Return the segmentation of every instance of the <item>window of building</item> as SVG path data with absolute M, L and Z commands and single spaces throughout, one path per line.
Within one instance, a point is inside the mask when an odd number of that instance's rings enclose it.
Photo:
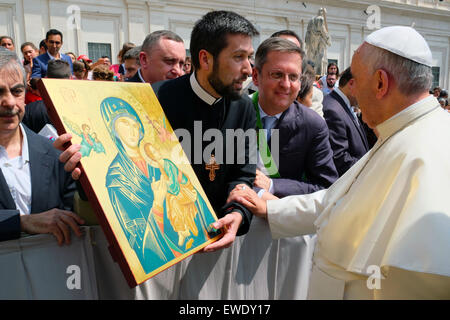
M 94 62 L 96 61 L 103 56 L 108 56 L 111 60 L 111 44 L 109 43 L 95 43 L 89 42 L 88 45 L 88 54 L 89 58 L 93 60 Z
M 434 66 L 433 68 L 432 66 L 433 82 L 432 88 L 439 86 L 440 72 L 440 67 Z
M 337 66 L 338 64 L 338 60 L 336 59 L 328 59 L 328 64 L 332 63 L 336 63 Z

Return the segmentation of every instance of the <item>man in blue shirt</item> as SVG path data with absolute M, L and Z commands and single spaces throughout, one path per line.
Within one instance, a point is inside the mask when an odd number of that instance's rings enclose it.
M 49 61 L 55 59 L 60 59 L 68 62 L 73 73 L 72 61 L 70 57 L 66 55 L 59 53 L 63 43 L 63 36 L 61 32 L 55 29 L 52 29 L 47 32 L 45 42 L 47 46 L 47 52 L 42 54 L 37 57 L 33 59 L 33 65 L 31 78 L 45 78 L 47 71 L 47 66 Z

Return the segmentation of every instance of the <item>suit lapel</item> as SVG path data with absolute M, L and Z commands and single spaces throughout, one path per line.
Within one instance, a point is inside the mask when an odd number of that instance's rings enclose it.
M 133 77 L 126 80 L 126 82 L 133 82 L 140 83 L 142 82 L 139 76 L 139 74 L 137 71 Z
M 363 124 L 357 119 L 359 126 L 357 126 L 357 129 L 360 135 L 367 150 L 369 150 L 369 148 L 366 134 L 363 128 Z
M 363 130 L 362 125 L 359 121 L 352 113 L 347 106 L 345 102 L 339 94 L 334 91 L 333 90 L 330 94 L 336 99 L 347 114 L 350 118 L 355 127 L 359 134 L 367 150 L 368 150 L 368 144 L 367 139 Z
M 333 91 L 329 94 L 332 94 L 333 98 L 335 98 L 339 103 L 343 109 L 347 114 L 350 118 L 356 127 L 358 127 L 358 124 L 355 120 L 355 118 L 347 106 L 345 102 L 339 94 L 334 91 Z
M 48 146 L 44 145 L 37 137 L 37 135 L 33 134 L 26 128 L 25 130 L 27 134 L 29 154 L 30 166 L 31 182 L 32 190 L 31 213 L 39 212 L 41 207 L 47 207 L 46 199 L 48 199 L 47 192 L 49 189 L 49 184 L 51 165 L 53 162 L 51 158 L 48 154 Z
M 283 112 L 273 129 L 279 129 L 279 143 L 280 147 L 286 145 L 282 142 L 286 141 L 290 141 L 289 140 L 291 136 L 295 131 L 295 127 L 294 129 L 290 128 L 289 127 L 293 125 L 293 121 L 296 117 L 297 116 L 296 107 L 295 103 L 291 104 L 289 108 Z M 271 145 L 271 140 L 268 141 L 269 149 Z
M 7 183 L 1 170 L 0 171 L 0 194 L 2 195 L 0 198 L 0 209 L 16 209 L 16 205 L 11 195 L 8 184 Z

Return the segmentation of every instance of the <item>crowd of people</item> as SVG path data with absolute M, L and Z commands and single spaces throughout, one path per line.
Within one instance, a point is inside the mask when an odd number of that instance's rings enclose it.
M 326 75 L 315 76 L 311 63 L 306 61 L 301 38 L 291 30 L 282 30 L 261 43 L 255 52 L 251 41 L 259 32 L 247 19 L 231 11 L 213 11 L 202 17 L 192 29 L 189 58 L 182 38 L 171 31 L 163 30 L 150 33 L 139 47 L 126 42 L 118 56 L 119 64 L 112 66 L 110 57 L 103 57 L 94 63 L 86 55 L 62 54 L 63 34 L 56 29 L 49 30 L 39 49 L 31 43 L 22 44 L 23 62 L 14 53 L 14 41 L 9 37 L 1 37 L 0 64 L 0 167 L 0 185 L 5 191 L 0 198 L 0 240 L 16 239 L 22 231 L 29 233 L 51 233 L 62 243 L 69 243 L 71 231 L 78 235 L 83 221 L 72 212 L 73 194 L 82 172 L 77 165 L 81 159 L 80 144 L 64 148 L 73 136 L 62 134 L 53 145 L 37 134 L 49 121 L 43 102 L 35 103 L 39 96 L 35 82 L 41 78 L 56 78 L 140 82 L 150 83 L 173 129 L 184 129 L 193 134 L 195 121 L 201 121 L 204 129 L 264 129 L 265 135 L 258 145 L 258 164 L 249 163 L 251 145 L 245 140 L 245 162 L 220 163 L 213 180 L 203 164 L 191 164 L 219 220 L 212 225 L 225 231 L 222 238 L 203 249 L 212 252 L 231 246 L 237 236 L 247 233 L 254 215 L 267 220 L 274 238 L 316 233 L 318 238 L 313 261 L 309 298 L 449 298 L 450 286 L 449 255 L 450 204 L 446 193 L 450 188 L 448 179 L 435 180 L 435 176 L 450 176 L 450 151 L 442 147 L 450 138 L 450 116 L 440 106 L 448 110 L 448 93 L 436 87 L 430 96 L 431 78 L 431 50 L 420 34 L 410 27 L 387 27 L 371 33 L 356 51 L 350 66 L 340 73 L 336 63 L 330 63 Z M 378 265 L 383 271 L 381 289 L 375 290 L 366 287 L 368 265 Z M 139 224 L 131 213 L 122 212 L 127 233 L 134 244 L 144 230 L 128 227 Z M 145 159 L 133 159 L 136 173 L 140 171 Z M 43 175 L 49 176 L 52 193 L 44 185 Z M 39 162 L 48 162 L 49 171 L 41 170 Z M 153 208 L 146 208 L 143 218 L 148 220 Z M 46 195 L 36 196 L 34 190 L 45 189 Z M 272 144 L 275 139 L 279 142 L 276 154 Z M 198 152 L 193 145 L 188 154 Z

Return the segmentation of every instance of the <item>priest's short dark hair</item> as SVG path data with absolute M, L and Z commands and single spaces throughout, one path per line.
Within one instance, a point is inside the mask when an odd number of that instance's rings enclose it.
M 203 16 L 195 25 L 191 34 L 190 50 L 193 65 L 197 70 L 200 66 L 199 59 L 199 52 L 203 49 L 211 53 L 214 59 L 216 59 L 220 52 L 227 47 L 227 36 L 230 34 L 237 34 L 246 35 L 252 37 L 259 35 L 259 33 L 252 23 L 242 16 L 234 12 L 228 11 L 212 11 Z

